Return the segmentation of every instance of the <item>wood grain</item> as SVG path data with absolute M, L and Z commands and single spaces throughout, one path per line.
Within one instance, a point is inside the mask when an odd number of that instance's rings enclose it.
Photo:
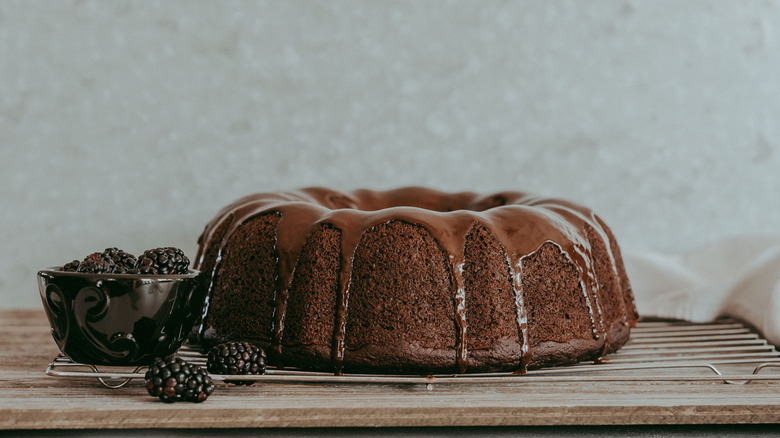
M 46 376 L 44 370 L 58 352 L 49 332 L 49 327 L 42 310 L 0 310 L 0 412 L 0 429 L 170 428 L 296 427 L 409 426 L 584 425 L 704 424 L 721 423 L 780 423 L 780 394 L 777 383 L 754 382 L 749 384 L 649 382 L 528 383 L 519 378 L 516 384 L 436 384 L 431 391 L 421 384 L 379 384 L 263 383 L 245 387 L 219 383 L 214 394 L 203 404 L 182 403 L 164 404 L 147 394 L 140 379 L 120 389 L 107 389 L 91 378 L 67 378 Z

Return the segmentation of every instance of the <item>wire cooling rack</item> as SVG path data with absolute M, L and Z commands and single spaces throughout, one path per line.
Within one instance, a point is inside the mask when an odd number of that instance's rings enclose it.
M 743 384 L 755 381 L 769 381 L 780 382 L 780 372 L 771 368 L 780 368 L 780 352 L 753 330 L 740 322 L 732 320 L 719 320 L 713 323 L 699 324 L 686 322 L 640 321 L 632 331 L 630 339 L 624 347 L 598 363 L 587 362 L 571 365 L 532 370 L 525 374 L 500 373 L 418 376 L 354 374 L 335 375 L 331 373 L 269 368 L 264 375 L 241 376 L 211 375 L 213 380 L 232 382 L 300 382 L 402 384 L 424 384 L 431 390 L 435 384 L 463 383 L 586 382 L 650 382 L 657 381 L 720 382 L 730 384 Z M 147 366 L 125 367 L 99 366 L 74 362 L 60 354 L 50 363 L 45 372 L 50 376 L 70 378 L 94 378 L 107 388 L 120 388 L 134 379 L 143 379 Z M 206 356 L 192 346 L 186 345 L 177 352 L 177 356 L 205 368 Z

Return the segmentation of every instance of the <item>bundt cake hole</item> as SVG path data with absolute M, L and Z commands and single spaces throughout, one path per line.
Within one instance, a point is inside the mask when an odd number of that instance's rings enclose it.
M 323 205 L 331 209 L 354 209 L 369 212 L 395 208 L 413 207 L 434 212 L 445 213 L 461 211 L 471 211 L 480 212 L 507 205 L 509 201 L 505 194 L 498 194 L 475 202 L 470 196 L 443 197 L 407 197 L 403 198 L 393 197 L 382 199 L 354 199 L 343 194 L 330 194 L 325 197 Z

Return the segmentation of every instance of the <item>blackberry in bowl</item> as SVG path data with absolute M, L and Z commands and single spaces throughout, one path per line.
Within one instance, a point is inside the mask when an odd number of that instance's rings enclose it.
M 189 335 L 192 327 L 199 318 L 204 303 L 206 288 L 201 274 L 194 270 L 169 274 L 125 273 L 133 270 L 108 269 L 102 264 L 82 272 L 72 269 L 74 261 L 65 266 L 40 270 L 37 275 L 40 295 L 50 324 L 52 335 L 61 352 L 76 362 L 100 365 L 149 365 L 157 358 L 165 358 L 176 352 Z M 92 266 L 96 257 L 92 254 L 86 264 Z

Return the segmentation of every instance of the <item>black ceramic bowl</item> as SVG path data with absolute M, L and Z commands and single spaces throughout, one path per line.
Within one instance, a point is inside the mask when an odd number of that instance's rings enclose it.
M 38 272 L 38 281 L 41 298 L 51 326 L 52 335 L 60 350 L 75 362 L 106 365 L 148 365 L 157 357 L 167 357 L 175 353 L 187 338 L 193 325 L 200 315 L 205 296 L 203 278 L 197 270 L 185 275 L 96 274 L 58 271 L 56 267 Z

